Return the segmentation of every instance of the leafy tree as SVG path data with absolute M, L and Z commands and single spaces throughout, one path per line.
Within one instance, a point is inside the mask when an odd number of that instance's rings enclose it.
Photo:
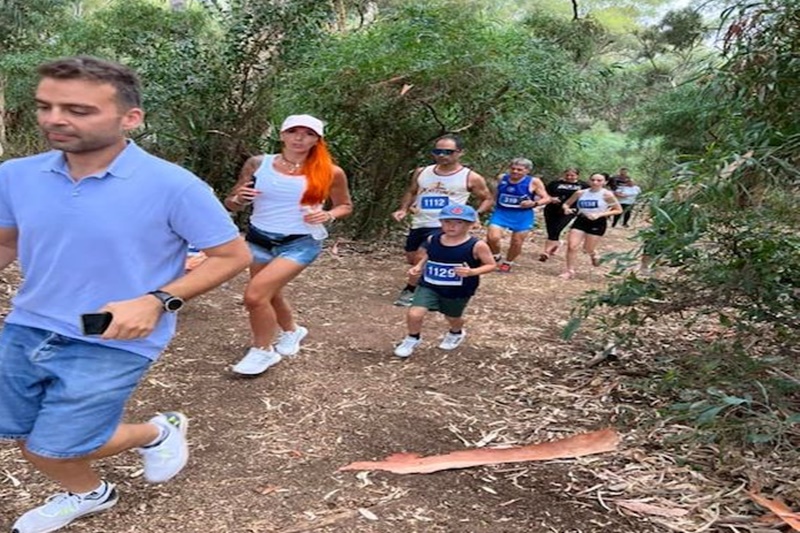
M 457 2 L 441 1 L 429 3 L 406 3 L 384 12 L 374 23 L 360 31 L 335 36 L 283 74 L 275 118 L 291 112 L 311 111 L 328 121 L 337 154 L 351 176 L 358 208 L 352 221 L 359 236 L 381 229 L 408 182 L 408 171 L 422 162 L 433 138 L 448 132 L 461 133 L 467 140 L 466 162 L 490 177 L 512 157 L 525 154 L 544 167 L 553 166 L 563 148 L 565 135 L 570 131 L 570 104 L 582 82 L 563 51 L 531 36 L 523 27 L 503 25 L 479 12 L 461 9 Z
M 41 42 L 49 38 L 61 27 L 59 23 L 63 21 L 62 15 L 68 2 L 64 0 L 0 0 L 0 157 L 2 157 L 8 142 L 7 129 L 13 126 L 18 117 L 12 116 L 16 110 L 7 108 L 8 92 L 15 89 L 10 79 L 17 74 L 24 68 L 25 62 L 19 60 L 27 55 L 35 52 Z
M 761 357 L 770 356 L 772 365 L 793 364 L 785 347 L 797 345 L 800 335 L 800 207 L 800 172 L 797 165 L 800 128 L 794 105 L 800 95 L 800 65 L 796 60 L 796 22 L 800 16 L 799 3 L 768 0 L 738 5 L 726 12 L 730 22 L 723 65 L 709 68 L 699 85 L 682 87 L 656 104 L 662 109 L 679 108 L 648 124 L 648 134 L 659 133 L 666 148 L 683 153 L 683 161 L 650 197 L 652 226 L 639 234 L 644 240 L 643 251 L 656 262 L 668 266 L 654 278 L 629 274 L 605 291 L 589 294 L 577 310 L 574 324 L 601 305 L 611 309 L 603 314 L 605 324 L 621 335 L 633 333 L 643 324 L 670 316 L 681 317 L 687 325 L 711 316 L 737 333 L 735 349 L 745 354 L 743 339 L 756 336 Z M 766 397 L 782 398 L 782 389 L 764 390 L 764 383 L 753 383 L 751 375 L 739 374 L 729 384 L 740 389 L 761 387 Z M 717 354 L 727 372 L 734 372 L 737 365 L 734 354 Z M 680 131 L 687 131 L 688 141 L 681 140 Z
M 299 49 L 309 46 L 323 33 L 331 19 L 329 4 L 309 0 L 257 3 L 240 0 L 216 4 L 189 5 L 177 10 L 168 2 L 161 0 L 116 0 L 100 8 L 89 10 L 39 49 L 39 58 L 85 53 L 120 61 L 134 67 L 144 80 L 145 105 L 148 113 L 145 131 L 137 132 L 138 141 L 149 144 L 151 150 L 171 160 L 182 163 L 203 177 L 219 191 L 230 186 L 242 161 L 262 144 L 272 101 L 273 80 L 286 58 Z M 31 84 L 31 59 L 17 54 L 12 60 L 27 67 L 20 80 Z M 13 102 L 21 110 L 29 99 L 27 95 Z

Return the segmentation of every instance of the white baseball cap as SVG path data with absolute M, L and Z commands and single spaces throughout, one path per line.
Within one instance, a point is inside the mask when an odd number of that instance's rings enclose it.
M 281 126 L 280 131 L 282 132 L 294 127 L 305 127 L 310 129 L 322 138 L 324 129 L 322 121 L 308 114 L 302 114 L 300 115 L 291 115 L 286 118 Z

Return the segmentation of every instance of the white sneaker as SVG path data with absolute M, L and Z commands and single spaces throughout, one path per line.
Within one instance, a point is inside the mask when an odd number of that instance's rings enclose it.
M 151 483 L 163 483 L 169 480 L 179 473 L 186 465 L 189 455 L 188 444 L 186 440 L 186 435 L 188 428 L 188 418 L 180 412 L 167 412 L 152 418 L 149 422 L 167 431 L 167 436 L 160 444 L 150 447 L 137 449 L 143 458 L 144 466 L 144 478 Z
M 416 347 L 422 340 L 410 336 L 406 336 L 403 340 L 394 350 L 394 355 L 399 357 L 406 358 L 410 356 L 413 352 Z
M 294 331 L 282 331 L 274 348 L 281 356 L 294 356 L 300 351 L 300 343 L 308 333 L 307 328 L 298 325 Z
M 114 506 L 119 499 L 114 484 L 106 483 L 104 492 L 95 496 L 95 494 L 85 497 L 70 493 L 58 493 L 48 498 L 44 504 L 23 514 L 12 526 L 12 533 L 49 533 L 61 529 L 80 517 L 104 511 Z
M 454 334 L 448 331 L 440 343 L 439 348 L 445 350 L 453 350 L 460 346 L 466 337 L 466 333 L 463 331 L 459 334 Z
M 270 367 L 281 361 L 281 355 L 276 352 L 272 349 L 266 350 L 261 348 L 251 347 L 243 358 L 232 369 L 234 373 L 245 375 L 257 375 L 263 373 Z

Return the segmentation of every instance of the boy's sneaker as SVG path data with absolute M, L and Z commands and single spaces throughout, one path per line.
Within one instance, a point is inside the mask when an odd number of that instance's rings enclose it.
M 266 350 L 261 348 L 251 347 L 246 354 L 232 369 L 234 373 L 251 376 L 262 374 L 270 367 L 281 361 L 281 355 L 272 349 Z
M 403 289 L 394 303 L 395 306 L 410 307 L 412 303 L 414 295 L 414 291 L 411 291 L 407 289 Z
M 439 346 L 440 349 L 447 350 L 453 350 L 457 348 L 464 340 L 466 336 L 465 332 L 463 330 L 460 334 L 455 334 L 448 331 L 446 335 L 443 338 Z
M 410 336 L 406 336 L 403 340 L 394 350 L 394 355 L 398 357 L 405 358 L 409 357 L 413 352 L 416 347 L 421 341 L 421 339 L 415 338 Z
M 298 325 L 294 331 L 284 331 L 280 333 L 279 337 L 274 349 L 282 356 L 294 356 L 300 351 L 300 343 L 308 333 L 307 328 Z
M 157 445 L 137 449 L 143 458 L 144 466 L 144 478 L 151 483 L 163 483 L 169 480 L 179 473 L 186 465 L 189 455 L 188 444 L 186 440 L 186 435 L 188 428 L 188 418 L 180 412 L 166 412 L 152 418 L 149 422 L 157 426 L 166 432 L 166 437 Z
M 507 262 L 502 262 L 497 268 L 500 273 L 510 273 L 512 268 L 512 264 Z
M 12 527 L 12 533 L 49 533 L 61 529 L 80 517 L 104 511 L 114 506 L 119 499 L 114 484 L 105 483 L 105 490 L 100 494 L 93 493 L 88 496 L 81 496 L 70 493 L 59 493 L 49 497 L 43 505 L 27 512 L 20 517 Z

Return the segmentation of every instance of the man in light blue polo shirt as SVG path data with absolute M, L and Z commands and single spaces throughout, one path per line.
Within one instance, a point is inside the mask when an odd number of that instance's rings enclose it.
M 117 501 L 117 490 L 93 471 L 91 461 L 136 448 L 143 455 L 145 479 L 154 483 L 166 482 L 187 464 L 186 416 L 178 412 L 165 412 L 142 424 L 121 424 L 125 403 L 152 362 L 166 346 L 175 331 L 176 312 L 184 302 L 235 276 L 250 263 L 250 253 L 227 213 L 206 184 L 186 170 L 151 155 L 126 138 L 126 133 L 142 124 L 138 78 L 126 67 L 89 57 L 73 57 L 41 65 L 36 97 L 38 123 L 53 151 L 0 164 L 0 270 L 18 258 L 24 279 L 0 335 L 0 438 L 16 440 L 26 460 L 66 490 L 22 515 L 13 526 L 14 533 L 44 533 L 58 530 L 79 517 L 111 508 Z M 108 312 L 112 317 L 103 334 L 84 335 L 81 314 Z M 204 251 L 209 258 L 190 273 L 183 275 L 188 241 Z

